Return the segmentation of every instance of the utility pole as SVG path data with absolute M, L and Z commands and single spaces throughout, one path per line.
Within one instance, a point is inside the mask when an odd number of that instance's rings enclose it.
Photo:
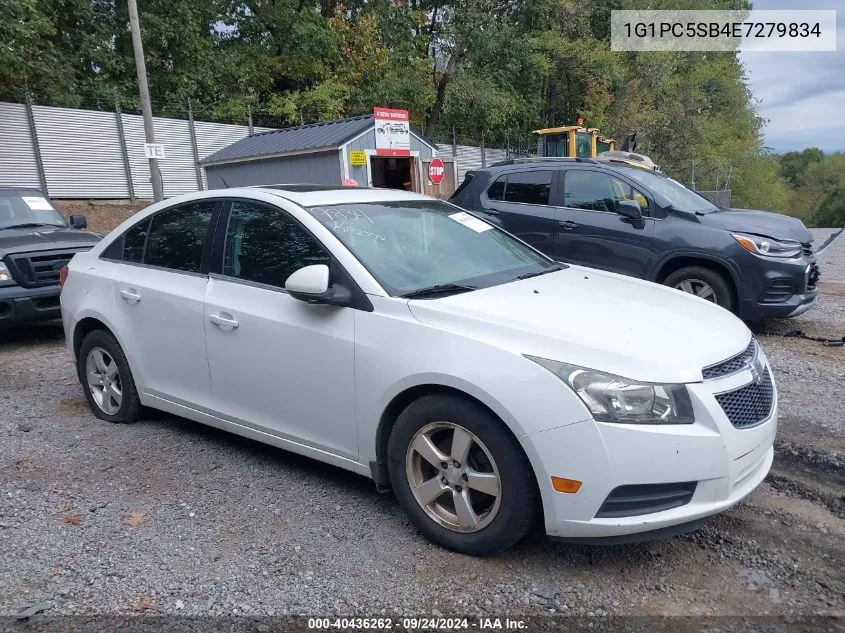
M 130 24 L 141 103 L 145 135 L 146 143 L 155 143 L 155 139 L 148 83 L 136 0 L 127 0 L 128 4 Z M 156 202 L 163 200 L 163 186 L 157 158 L 150 158 L 149 163 L 154 198 Z

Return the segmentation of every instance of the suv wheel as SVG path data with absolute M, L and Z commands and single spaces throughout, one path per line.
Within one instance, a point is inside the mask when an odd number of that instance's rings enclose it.
M 664 280 L 663 284 L 691 294 L 712 302 L 732 312 L 735 311 L 734 299 L 731 284 L 723 275 L 708 268 L 700 266 L 691 266 L 682 268 L 672 273 Z
M 408 406 L 399 417 L 392 431 L 388 445 L 388 465 L 391 484 L 397 499 L 416 527 L 432 541 L 446 548 L 473 555 L 481 555 L 507 549 L 522 538 L 534 522 L 538 500 L 533 472 L 519 444 L 497 419 L 479 406 L 460 398 L 448 396 L 425 396 Z
M 103 330 L 95 330 L 87 335 L 81 343 L 77 360 L 77 372 L 90 407 L 95 416 L 106 421 L 122 423 L 134 422 L 140 417 L 141 409 L 140 401 L 128 363 L 122 349 L 116 339 L 110 333 Z

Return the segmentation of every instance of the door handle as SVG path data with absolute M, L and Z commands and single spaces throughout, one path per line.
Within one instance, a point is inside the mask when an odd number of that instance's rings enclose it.
M 141 296 L 136 289 L 132 288 L 126 288 L 119 291 L 121 297 L 129 303 L 132 304 L 140 302 Z
M 578 223 L 568 220 L 559 221 L 559 226 L 563 228 L 563 230 L 569 231 L 574 229 L 578 227 Z
M 219 314 L 209 316 L 209 321 L 220 328 L 225 331 L 237 329 L 240 323 L 229 314 L 224 311 Z

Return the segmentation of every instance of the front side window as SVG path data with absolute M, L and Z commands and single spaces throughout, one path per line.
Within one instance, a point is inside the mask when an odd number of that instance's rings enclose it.
M 644 195 L 623 181 L 603 173 L 584 170 L 570 170 L 565 174 L 564 187 L 564 207 L 616 213 L 617 202 L 624 200 L 635 200 L 643 211 L 647 210 L 648 202 Z
M 552 171 L 524 171 L 509 174 L 505 190 L 504 201 L 528 204 L 541 205 L 548 205 L 553 173 Z
M 699 194 L 685 187 L 679 183 L 667 177 L 654 172 L 632 167 L 620 167 L 627 176 L 649 190 L 653 195 L 657 203 L 663 207 L 670 207 L 679 211 L 690 213 L 713 213 L 719 210 L 717 206 Z
M 201 201 L 165 210 L 154 215 L 151 220 L 144 250 L 143 259 L 144 264 L 188 272 L 201 272 L 203 250 L 217 201 Z M 130 243 L 125 238 L 124 245 L 124 258 L 127 254 L 126 246 Z M 130 230 L 125 237 L 130 238 Z
M 223 274 L 231 277 L 282 288 L 290 275 L 305 266 L 330 263 L 330 256 L 319 243 L 287 214 L 282 211 L 251 202 L 238 201 L 233 203 L 226 235 L 226 243 L 224 253 Z
M 434 200 L 357 203 L 311 207 L 306 209 L 336 236 L 392 296 L 401 296 L 445 284 L 460 284 L 470 289 L 492 286 L 512 281 L 526 274 L 539 274 L 559 268 L 556 263 L 511 237 L 496 227 L 454 206 Z

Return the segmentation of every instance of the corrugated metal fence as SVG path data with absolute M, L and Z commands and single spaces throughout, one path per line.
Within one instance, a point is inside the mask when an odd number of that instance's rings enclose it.
M 503 149 L 491 148 L 483 148 L 474 146 L 460 145 L 455 145 L 454 149 L 456 153 L 458 172 L 458 186 L 462 182 L 467 171 L 481 168 L 483 165 L 488 166 L 498 161 L 504 160 L 509 157 L 509 152 Z M 437 144 L 438 155 L 445 158 L 453 155 L 453 145 L 449 144 Z
M 55 198 L 100 198 L 105 199 L 152 198 L 149 163 L 144 154 L 144 134 L 142 117 L 136 115 L 0 102 L 0 186 L 24 186 L 42 189 L 42 176 L 39 172 L 39 156 L 43 169 L 43 179 L 49 196 Z M 159 161 L 166 197 L 206 188 L 205 177 L 199 184 L 189 121 L 154 117 L 156 141 L 164 145 L 167 158 Z M 248 135 L 247 126 L 200 122 L 194 122 L 197 155 L 200 159 Z M 256 133 L 270 128 L 255 128 Z

